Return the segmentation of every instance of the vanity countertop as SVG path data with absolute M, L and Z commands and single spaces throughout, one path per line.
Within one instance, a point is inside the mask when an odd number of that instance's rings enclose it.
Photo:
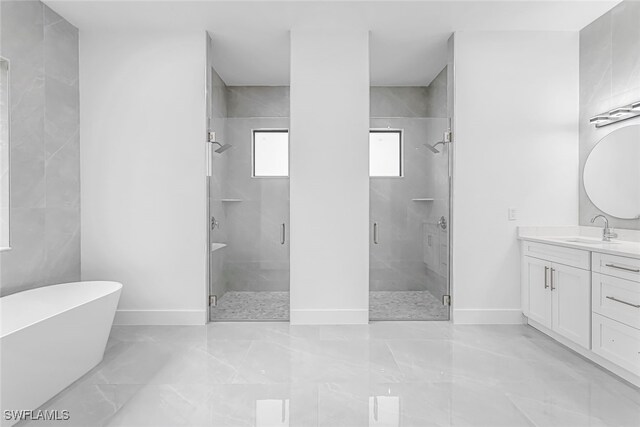
M 616 240 L 610 242 L 592 243 L 588 243 L 572 241 L 566 241 L 575 238 L 580 238 L 580 236 L 519 236 L 520 240 L 530 241 L 583 250 L 622 256 L 640 259 L 640 243 Z
M 640 241 L 636 241 L 636 236 L 634 231 L 628 236 L 626 235 L 620 236 L 624 238 L 630 237 L 630 240 L 614 239 L 610 242 L 601 241 L 593 232 L 593 227 L 520 227 L 518 233 L 518 239 L 576 249 L 640 259 Z

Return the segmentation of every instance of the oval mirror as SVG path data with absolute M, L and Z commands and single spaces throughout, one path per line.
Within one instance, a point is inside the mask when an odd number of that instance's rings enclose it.
M 616 130 L 600 140 L 590 153 L 585 164 L 583 176 L 584 187 L 589 198 L 598 209 L 611 216 L 623 219 L 633 219 L 640 218 L 640 125 L 631 125 Z

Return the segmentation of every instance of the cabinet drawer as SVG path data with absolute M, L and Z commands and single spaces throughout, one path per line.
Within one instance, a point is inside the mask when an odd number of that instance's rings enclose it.
M 594 313 L 593 315 L 592 348 L 595 353 L 631 372 L 636 375 L 640 375 L 640 330 L 623 324 Z
M 594 272 L 592 275 L 592 310 L 597 313 L 636 328 L 640 328 L 640 283 L 609 276 Z
M 607 254 L 598 253 L 594 252 L 592 255 L 593 261 L 593 271 L 599 273 L 621 278 L 637 282 L 640 282 L 640 259 L 630 258 Z
M 590 252 L 586 251 L 534 242 L 523 241 L 523 255 L 549 261 L 582 269 L 589 270 L 590 268 Z

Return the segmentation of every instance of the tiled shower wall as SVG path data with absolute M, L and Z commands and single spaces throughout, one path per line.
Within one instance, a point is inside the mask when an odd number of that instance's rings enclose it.
M 579 221 L 580 225 L 591 225 L 590 220 L 594 215 L 602 213 L 587 197 L 582 180 L 583 168 L 589 153 L 600 140 L 611 132 L 621 127 L 635 124 L 640 126 L 640 117 L 627 121 L 597 129 L 589 123 L 589 118 L 606 111 L 640 100 L 640 1 L 624 1 L 585 28 L 580 33 L 580 185 L 579 194 L 580 198 Z M 612 227 L 640 230 L 640 220 L 624 220 L 609 217 Z
M 289 178 L 251 178 L 251 157 L 252 130 L 268 128 L 289 129 L 289 87 L 228 87 L 226 92 L 227 114 L 224 142 L 234 146 L 220 156 L 226 156 L 227 166 L 223 187 L 223 198 L 241 200 L 237 202 L 223 202 L 222 207 L 225 220 L 221 227 L 226 234 L 228 246 L 225 250 L 224 274 L 227 291 L 289 291 L 289 251 L 288 238 L 284 245 L 281 244 L 281 223 L 289 224 Z
M 0 253 L 0 294 L 5 295 L 21 290 L 52 284 L 80 280 L 80 210 L 78 30 L 42 3 L 37 1 L 1 1 L 0 54 L 11 61 L 11 218 L 12 250 Z
M 414 291 L 429 290 L 437 297 L 442 296 L 446 288 L 448 235 L 435 225 L 440 216 L 448 216 L 448 164 L 446 151 L 441 149 L 441 154 L 432 154 L 422 143 L 434 143 L 440 140 L 448 125 L 446 89 L 447 83 L 447 72 L 446 67 L 428 87 L 371 87 L 371 128 L 394 128 L 403 130 L 404 154 L 404 178 L 370 178 L 370 221 L 379 223 L 379 244 L 370 243 L 370 290 L 375 291 Z M 415 198 L 434 198 L 433 202 L 411 201 Z
M 208 123 L 208 129 L 215 132 L 217 141 L 226 141 L 225 128 L 227 113 L 227 86 L 213 67 L 213 47 L 211 39 L 207 33 L 207 81 L 208 103 L 207 107 Z M 227 225 L 224 206 L 222 200 L 228 161 L 228 154 L 211 153 L 211 177 L 208 184 L 208 189 L 210 213 L 220 224 Z M 226 256 L 226 249 L 209 252 L 210 286 L 209 293 L 215 295 L 219 298 L 223 296 L 226 291 L 226 285 L 223 272 L 223 268 Z M 223 243 L 228 241 L 225 227 L 212 229 L 209 238 L 209 243 Z

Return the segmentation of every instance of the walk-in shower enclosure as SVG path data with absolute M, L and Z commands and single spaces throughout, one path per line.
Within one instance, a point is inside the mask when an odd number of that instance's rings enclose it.
M 371 87 L 370 99 L 370 293 L 370 320 L 449 320 L 449 264 L 451 147 L 449 130 L 450 122 L 447 116 L 447 70 L 445 67 L 429 85 L 422 87 Z M 435 150 L 428 149 L 440 141 Z
M 227 86 L 210 61 L 208 65 L 208 137 L 211 142 L 207 153 L 208 171 L 207 184 L 209 213 L 207 226 L 209 239 L 209 321 L 285 321 L 289 319 L 289 167 L 289 86 Z

